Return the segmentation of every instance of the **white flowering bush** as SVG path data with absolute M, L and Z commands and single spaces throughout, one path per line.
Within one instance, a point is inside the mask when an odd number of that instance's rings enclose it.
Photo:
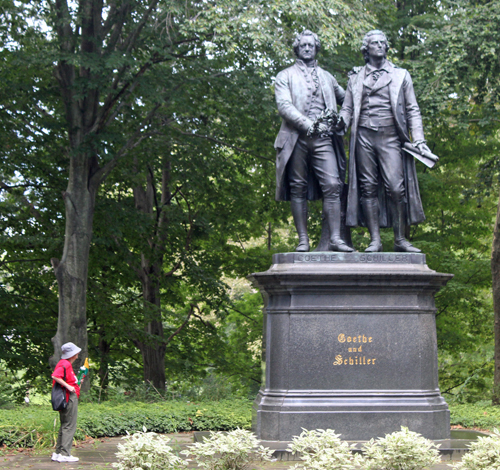
M 288 451 L 294 454 L 300 453 L 301 463 L 294 466 L 289 470 L 297 470 L 302 468 L 306 470 L 354 470 L 356 466 L 361 465 L 363 461 L 362 457 L 352 452 L 352 446 L 339 438 L 340 434 L 336 434 L 332 429 L 324 430 L 320 429 L 308 431 L 304 429 L 300 436 L 293 437 L 292 442 L 288 446 Z
M 363 446 L 365 465 L 365 470 L 421 470 L 425 468 L 439 463 L 440 461 L 438 446 L 418 433 L 410 431 L 408 428 L 402 426 L 401 431 L 392 433 L 376 440 L 372 439 Z
M 180 453 L 194 456 L 199 467 L 209 470 L 243 470 L 247 468 L 252 461 L 271 461 L 272 450 L 259 445 L 259 441 L 254 434 L 249 431 L 241 429 L 237 429 L 228 433 L 216 432 L 211 432 L 209 438 L 205 438 L 203 442 L 197 442 L 192 445 L 186 450 Z
M 450 466 L 457 470 L 500 470 L 500 432 L 498 429 L 494 429 L 493 433 L 489 436 L 479 438 L 474 442 L 469 445 L 469 452 L 465 454 L 460 462 Z
M 123 438 L 126 442 L 122 444 L 118 444 L 118 451 L 116 455 L 118 459 L 118 463 L 112 463 L 113 467 L 119 470 L 178 470 L 185 469 L 189 462 L 174 454 L 172 447 L 168 445 L 169 439 L 155 433 L 148 432 L 144 428 L 144 432 L 139 432 L 132 435 L 128 435 Z

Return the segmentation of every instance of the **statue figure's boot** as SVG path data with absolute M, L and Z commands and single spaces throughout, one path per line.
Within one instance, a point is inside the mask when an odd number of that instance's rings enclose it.
M 391 201 L 391 206 L 393 218 L 394 242 L 394 252 L 406 252 L 419 253 L 422 251 L 411 244 L 405 237 L 405 206 L 404 202 L 397 203 L 397 204 Z
M 352 252 L 355 250 L 347 244 L 340 236 L 341 228 L 341 204 L 340 200 L 333 200 L 328 198 L 324 198 L 323 203 L 323 212 L 326 217 L 330 232 L 330 245 L 329 247 L 330 251 L 343 252 Z
M 296 249 L 297 252 L 308 252 L 310 248 L 309 241 L 307 233 L 307 219 L 308 215 L 307 206 L 307 200 L 300 198 L 291 198 L 291 208 L 295 226 L 299 239 L 299 243 Z
M 361 201 L 362 206 L 366 224 L 370 234 L 371 240 L 370 244 L 365 250 L 365 252 L 382 252 L 383 248 L 380 236 L 379 215 L 379 204 L 377 198 L 363 198 Z

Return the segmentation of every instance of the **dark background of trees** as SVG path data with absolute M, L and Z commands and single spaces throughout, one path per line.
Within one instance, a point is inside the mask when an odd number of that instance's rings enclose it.
M 0 365 L 43 390 L 50 375 L 49 359 L 60 341 L 87 342 L 95 389 L 120 386 L 130 390 L 142 383 L 182 394 L 190 387 L 215 381 L 244 396 L 254 394 L 260 383 L 261 298 L 244 280 L 249 273 L 269 268 L 272 253 L 292 250 L 295 244 L 288 204 L 274 202 L 274 139 L 279 125 L 272 85 L 277 72 L 294 61 L 290 45 L 294 34 L 306 27 L 320 33 L 323 46 L 318 61 L 345 86 L 349 69 L 363 63 L 359 48 L 363 34 L 374 27 L 386 31 L 391 43 L 390 60 L 411 71 L 424 121 L 428 144 L 442 159 L 433 170 L 417 167 L 427 221 L 411 229 L 411 238 L 426 254 L 430 268 L 456 276 L 436 297 L 441 389 L 459 400 L 497 399 L 493 382 L 495 370 L 495 310 L 500 310 L 499 287 L 500 245 L 495 214 L 498 203 L 500 78 L 500 1 L 362 1 L 318 0 L 297 3 L 293 9 L 288 1 L 160 2 L 82 0 L 73 4 L 58 0 L 27 2 L 0 1 L 0 332 Z M 310 221 L 312 238 L 319 239 L 320 204 L 312 204 Z M 367 231 L 353 230 L 354 242 L 361 250 L 368 244 Z

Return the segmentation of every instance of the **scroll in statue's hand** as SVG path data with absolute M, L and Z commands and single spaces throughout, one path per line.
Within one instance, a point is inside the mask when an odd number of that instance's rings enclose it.
M 415 145 L 420 153 L 424 156 L 432 160 L 437 162 L 439 159 L 436 155 L 432 153 L 432 152 L 425 142 L 419 142 L 415 144 Z

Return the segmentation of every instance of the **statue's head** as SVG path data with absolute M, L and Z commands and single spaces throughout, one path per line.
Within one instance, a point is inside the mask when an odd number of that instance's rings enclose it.
M 385 33 L 379 30 L 373 30 L 364 35 L 363 42 L 362 41 L 361 51 L 363 55 L 365 62 L 369 62 L 370 51 L 370 47 L 369 49 L 370 44 L 373 44 L 378 41 L 382 42 L 385 50 L 384 54 L 384 58 L 386 58 L 389 47 L 389 43 Z
M 293 48 L 295 55 L 299 58 L 303 58 L 299 56 L 301 55 L 300 48 L 301 43 L 304 44 L 304 42 L 314 43 L 315 49 L 313 59 L 317 54 L 321 48 L 321 44 L 318 35 L 309 30 L 305 29 L 302 33 L 297 34 L 295 39 L 293 43 Z

